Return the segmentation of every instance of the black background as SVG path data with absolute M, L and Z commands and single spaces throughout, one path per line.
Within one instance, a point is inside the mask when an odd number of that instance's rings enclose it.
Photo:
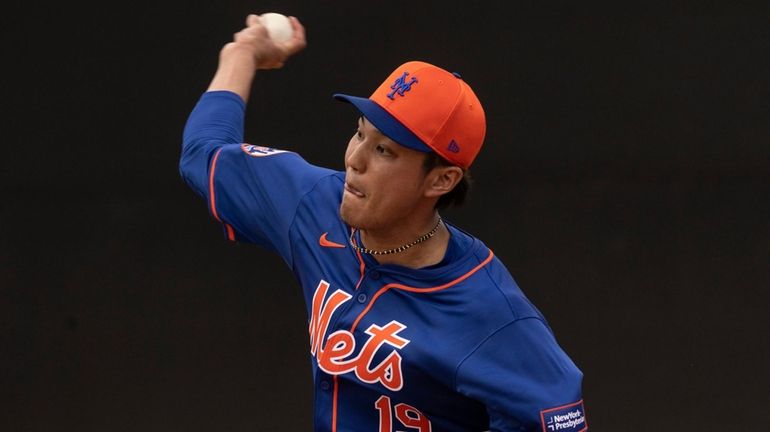
M 309 46 L 281 71 L 259 72 L 247 112 L 247 141 L 297 151 L 315 164 L 341 168 L 343 150 L 355 124 L 355 112 L 329 97 L 335 91 L 367 96 L 399 63 L 419 58 L 462 73 L 484 104 L 488 121 L 486 146 L 472 168 L 476 183 L 468 206 L 444 215 L 484 240 L 501 258 L 533 302 L 546 314 L 561 344 L 585 374 L 584 393 L 592 431 L 760 430 L 769 404 L 768 289 L 770 285 L 770 132 L 768 128 L 768 41 L 766 9 L 706 3 L 596 6 L 581 2 L 365 2 L 349 1 L 169 2 L 100 5 L 15 3 L 26 11 L 8 17 L 6 28 L 5 111 L 0 214 L 0 431 L 182 431 L 311 430 L 312 394 L 305 315 L 298 287 L 280 259 L 253 246 L 228 244 L 201 201 L 183 183 L 176 170 L 184 121 L 215 71 L 218 49 L 242 26 L 246 13 L 276 11 L 298 16 L 307 27 Z

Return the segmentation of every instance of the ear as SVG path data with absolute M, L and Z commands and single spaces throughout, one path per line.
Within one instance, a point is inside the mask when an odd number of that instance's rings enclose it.
M 463 177 L 464 173 L 462 169 L 456 166 L 443 166 L 434 168 L 426 177 L 427 182 L 426 186 L 425 195 L 426 197 L 435 198 L 439 197 L 453 190 Z

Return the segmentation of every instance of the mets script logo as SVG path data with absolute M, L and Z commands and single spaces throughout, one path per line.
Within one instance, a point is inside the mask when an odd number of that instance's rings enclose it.
M 338 330 L 325 337 L 331 319 L 335 311 L 346 302 L 351 299 L 351 295 L 339 290 L 334 291 L 327 299 L 326 295 L 330 285 L 327 281 L 321 280 L 313 296 L 311 318 L 309 327 L 311 354 L 315 356 L 319 367 L 325 372 L 334 375 L 341 375 L 352 371 L 362 381 L 368 383 L 380 383 L 389 390 L 398 391 L 403 387 L 403 379 L 401 367 L 402 356 L 395 350 L 405 347 L 410 341 L 397 335 L 407 327 L 395 320 L 382 327 L 372 324 L 365 332 L 369 337 L 357 354 L 353 354 L 356 348 L 356 342 L 352 333 L 344 330 Z M 375 355 L 385 344 L 395 348 L 377 365 L 372 364 Z
M 287 151 L 267 147 L 259 146 L 248 144 L 241 144 L 241 150 L 250 156 L 257 157 L 262 157 L 269 156 L 282 153 L 286 153 Z
M 407 83 L 406 78 L 409 74 L 408 72 L 404 72 L 401 77 L 397 78 L 394 83 L 389 87 L 393 90 L 386 96 L 392 100 L 395 100 L 395 93 L 403 97 L 405 92 L 411 90 L 411 86 L 419 81 L 415 77 L 411 77 L 411 80 Z

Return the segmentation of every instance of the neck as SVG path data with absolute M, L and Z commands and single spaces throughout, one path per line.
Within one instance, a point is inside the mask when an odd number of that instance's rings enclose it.
M 428 216 L 420 218 L 411 217 L 401 223 L 392 224 L 386 228 L 361 230 L 361 240 L 367 249 L 381 251 L 397 248 L 411 243 L 432 230 L 439 220 L 438 212 L 432 211 Z M 444 258 L 450 234 L 442 222 L 438 226 L 434 236 L 407 249 L 402 252 L 384 255 L 370 255 L 381 264 L 395 264 L 412 268 L 418 268 L 436 264 Z

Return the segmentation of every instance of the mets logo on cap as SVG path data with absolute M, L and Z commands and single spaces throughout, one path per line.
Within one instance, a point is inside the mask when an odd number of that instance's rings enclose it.
M 410 90 L 412 85 L 418 82 L 417 78 L 413 77 L 407 82 L 406 78 L 410 73 L 405 71 L 400 77 L 396 79 L 394 83 L 391 86 L 392 91 L 386 95 L 391 99 L 395 99 L 395 95 L 405 96 L 405 92 Z

